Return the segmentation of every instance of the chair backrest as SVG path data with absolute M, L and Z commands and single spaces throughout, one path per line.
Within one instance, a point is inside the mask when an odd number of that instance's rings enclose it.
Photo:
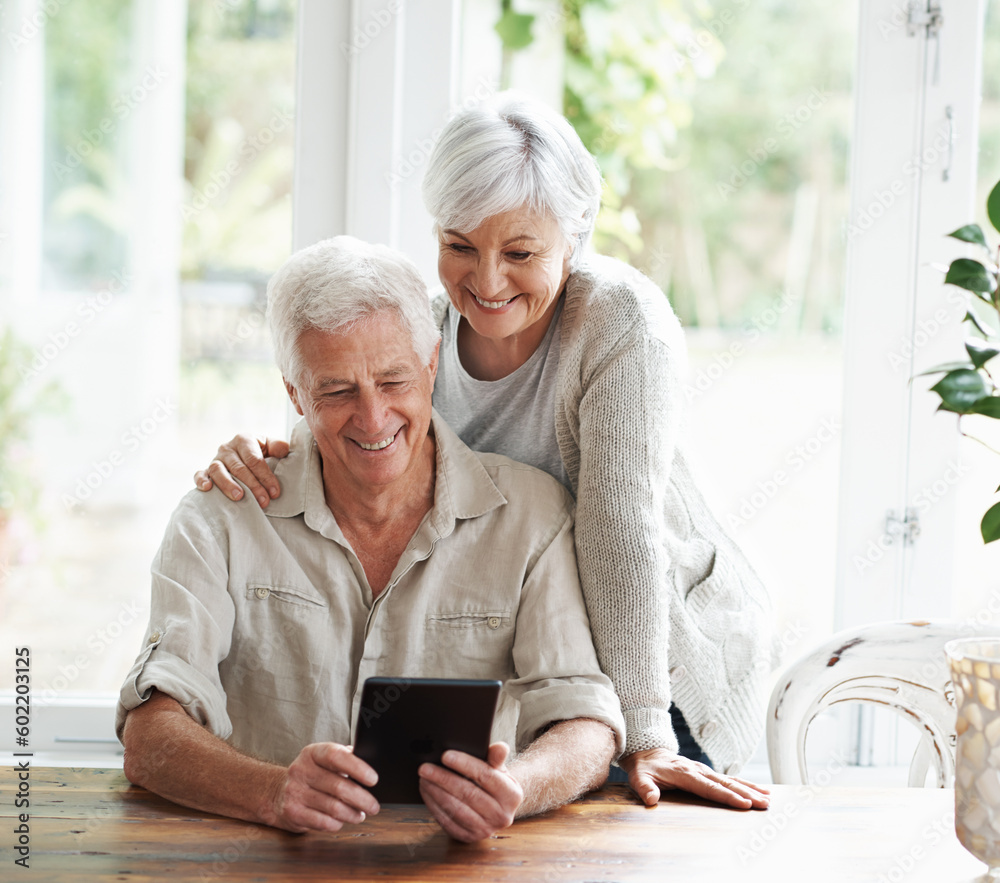
M 937 787 L 948 787 L 954 783 L 955 711 L 949 667 L 942 647 L 953 638 L 1000 634 L 1000 629 L 955 622 L 887 622 L 842 631 L 787 669 L 775 686 L 769 703 L 766 732 L 769 763 L 775 784 L 808 782 L 805 748 L 809 726 L 818 714 L 838 703 L 850 701 L 870 701 L 889 708 L 918 727 L 922 739 L 910 768 L 909 785 L 924 785 L 929 761 L 935 767 Z

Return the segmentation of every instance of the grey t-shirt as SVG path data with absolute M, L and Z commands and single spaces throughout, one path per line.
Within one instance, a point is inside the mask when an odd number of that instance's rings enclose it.
M 564 301 L 560 298 L 548 330 L 540 345 L 528 360 L 510 375 L 495 381 L 481 381 L 470 376 L 462 366 L 457 349 L 458 326 L 462 316 L 450 305 L 442 329 L 442 342 L 433 400 L 435 408 L 461 439 L 473 450 L 498 453 L 544 470 L 572 491 L 558 448 L 554 418 L 560 343 L 559 329 Z

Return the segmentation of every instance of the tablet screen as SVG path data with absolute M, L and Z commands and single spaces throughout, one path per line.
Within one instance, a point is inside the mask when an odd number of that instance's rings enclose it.
M 423 762 L 440 763 L 443 752 L 452 748 L 486 760 L 493 720 L 502 684 L 495 680 L 479 680 L 375 677 L 365 680 L 356 729 L 354 752 L 372 766 L 379 775 L 379 781 L 370 791 L 380 803 L 422 803 L 417 770 Z

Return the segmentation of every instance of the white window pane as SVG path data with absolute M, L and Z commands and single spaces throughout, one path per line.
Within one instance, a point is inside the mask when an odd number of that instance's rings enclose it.
M 4 486 L 11 502 L 5 535 L 10 567 L 1 589 L 0 645 L 33 647 L 33 688 L 39 701 L 86 691 L 116 691 L 138 650 L 148 616 L 149 569 L 170 513 L 192 485 L 193 470 L 207 465 L 219 443 L 241 429 L 280 436 L 286 433 L 286 396 L 273 361 L 263 313 L 265 280 L 290 252 L 294 62 L 294 0 L 192 0 L 186 9 L 172 2 L 103 1 L 61 6 L 37 37 L 40 60 L 37 78 L 18 87 L 34 91 L 43 111 L 44 164 L 37 189 L 23 198 L 40 198 L 45 210 L 37 236 L 3 218 L 9 250 L 37 254 L 36 286 L 17 285 L 18 310 L 4 315 L 24 343 L 13 367 L 28 398 L 28 436 L 14 452 L 20 484 Z M 0 671 L 0 689 L 12 687 L 12 666 Z M 6 139 L 0 148 L 5 155 L 19 147 Z M 46 409 L 42 390 L 54 386 Z M 5 109 L 15 96 L 2 94 Z

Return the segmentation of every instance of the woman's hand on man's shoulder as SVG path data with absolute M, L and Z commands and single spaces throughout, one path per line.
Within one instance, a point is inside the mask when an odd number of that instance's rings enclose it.
M 215 458 L 206 469 L 198 470 L 194 476 L 195 486 L 202 491 L 208 491 L 217 486 L 227 497 L 238 502 L 244 495 L 243 488 L 235 479 L 243 482 L 262 508 L 266 508 L 270 501 L 280 495 L 280 486 L 277 479 L 266 462 L 265 457 L 283 458 L 289 454 L 289 443 L 280 439 L 261 438 L 238 434 L 231 440 L 220 445 Z

